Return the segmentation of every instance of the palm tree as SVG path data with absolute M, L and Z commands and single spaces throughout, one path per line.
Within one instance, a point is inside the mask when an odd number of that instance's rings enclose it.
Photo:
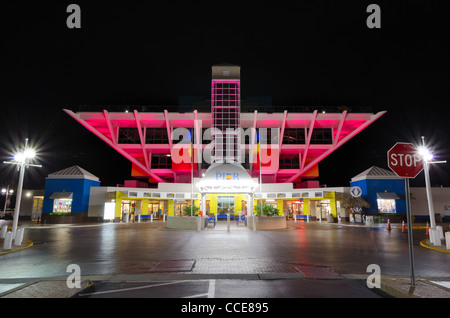
M 368 208 L 372 207 L 370 205 L 364 198 L 360 197 L 354 197 L 350 195 L 346 194 L 345 195 L 343 201 L 342 201 L 340 206 L 344 208 L 351 209 L 352 212 L 355 208 Z

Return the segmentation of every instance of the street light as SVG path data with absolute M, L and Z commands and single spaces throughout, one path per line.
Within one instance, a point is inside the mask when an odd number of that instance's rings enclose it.
M 8 194 L 11 195 L 14 191 L 13 189 L 9 189 L 9 185 L 8 184 L 7 188 L 3 188 L 1 191 L 3 195 L 4 194 L 6 195 L 5 198 L 4 208 L 3 217 L 5 217 L 6 213 L 7 204 Z
M 436 226 L 434 208 L 431 191 L 429 171 L 429 164 L 442 163 L 446 163 L 446 161 L 433 161 L 433 155 L 430 151 L 425 145 L 424 136 L 422 136 L 422 145 L 418 149 L 419 153 L 422 157 L 425 177 L 426 189 L 428 204 L 430 220 L 430 228 L 435 230 Z
M 43 167 L 40 165 L 31 164 L 27 162 L 35 157 L 36 153 L 33 149 L 27 147 L 28 142 L 28 138 L 25 138 L 25 144 L 24 151 L 18 153 L 13 156 L 14 161 L 4 161 L 4 163 L 17 165 L 18 172 L 20 171 L 18 187 L 17 192 L 16 202 L 13 220 L 12 233 L 12 238 L 15 238 L 18 224 L 18 219 L 20 211 L 20 206 L 22 193 L 24 174 L 26 168 L 31 166 L 36 167 Z

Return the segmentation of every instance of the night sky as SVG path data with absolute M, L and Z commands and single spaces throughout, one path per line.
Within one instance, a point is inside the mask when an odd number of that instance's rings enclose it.
M 275 1 L 270 5 L 262 2 L 240 1 L 185 1 L 181 2 L 161 1 L 72 1 L 0 2 L 1 57 L 0 120 L 0 161 L 9 160 L 12 153 L 28 137 L 39 153 L 38 161 L 44 168 L 28 168 L 24 188 L 42 188 L 48 174 L 73 165 L 79 165 L 100 178 L 102 185 L 115 185 L 130 177 L 131 163 L 63 112 L 63 107 L 75 110 L 81 105 L 155 105 L 155 111 L 161 111 L 165 105 L 178 105 L 178 97 L 187 95 L 210 97 L 211 65 L 227 62 L 241 66 L 241 96 L 272 96 L 272 105 L 325 106 L 371 106 L 373 112 L 388 110 L 387 114 L 320 163 L 320 183 L 330 186 L 348 186 L 351 178 L 373 165 L 387 169 L 387 150 L 398 141 L 420 143 L 420 136 L 424 135 L 439 160 L 450 160 L 450 124 L 448 20 L 447 12 L 434 1 L 325 1 Z M 433 165 L 431 173 L 432 184 L 450 186 L 450 164 Z M 381 29 L 368 29 L 366 8 L 371 2 L 381 6 Z M 76 2 L 81 8 L 81 29 L 68 29 L 66 6 Z M 0 186 L 17 184 L 18 175 L 12 166 L 0 164 Z M 422 172 L 410 185 L 424 186 L 424 177 Z

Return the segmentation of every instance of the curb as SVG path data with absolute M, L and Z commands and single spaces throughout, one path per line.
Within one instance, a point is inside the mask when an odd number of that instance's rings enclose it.
M 67 287 L 67 281 L 65 280 L 51 281 L 47 280 L 43 280 L 25 284 L 0 294 L 0 298 L 70 298 L 89 287 L 93 284 L 90 280 L 84 280 L 80 282 L 80 288 L 71 288 Z
M 0 255 L 2 255 L 14 252 L 28 248 L 32 246 L 33 246 L 33 242 L 29 240 L 25 239 L 22 241 L 25 241 L 25 245 L 22 245 L 16 248 L 10 249 L 11 250 L 6 250 L 0 249 Z
M 420 242 L 420 244 L 421 246 L 427 248 L 437 251 L 450 254 L 450 250 L 443 248 L 437 247 L 430 245 L 429 240 L 430 239 L 425 239 Z
M 450 290 L 444 287 L 434 284 L 434 283 L 424 279 L 416 279 L 415 286 L 410 285 L 410 278 L 381 278 L 381 289 L 388 294 L 396 298 L 450 298 Z

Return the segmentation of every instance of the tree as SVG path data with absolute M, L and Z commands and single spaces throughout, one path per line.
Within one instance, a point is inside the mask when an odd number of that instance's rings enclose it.
M 354 197 L 350 195 L 346 194 L 345 194 L 340 206 L 344 208 L 350 209 L 352 211 L 356 208 L 368 208 L 372 207 L 370 205 L 364 198 L 360 197 Z

